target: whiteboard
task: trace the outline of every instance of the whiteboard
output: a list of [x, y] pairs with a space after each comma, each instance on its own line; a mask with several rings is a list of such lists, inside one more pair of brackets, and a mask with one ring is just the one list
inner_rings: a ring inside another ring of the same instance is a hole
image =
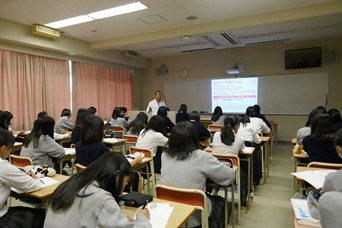
[[[305, 74], [284, 75], [264, 76], [260, 76], [258, 86], [258, 103], [261, 107], [262, 113], [269, 114], [307, 114], [315, 107], [320, 105], [324, 106], [328, 95], [329, 77], [328, 73], [309, 73]], [[199, 111], [210, 112], [211, 108], [211, 102], [210, 98], [211, 90], [211, 80], [216, 78], [206, 78], [204, 79], [168, 81], [164, 81], [164, 93], [167, 106], [172, 110], [178, 110], [181, 104], [186, 104], [188, 107], [188, 112], [195, 111]]]

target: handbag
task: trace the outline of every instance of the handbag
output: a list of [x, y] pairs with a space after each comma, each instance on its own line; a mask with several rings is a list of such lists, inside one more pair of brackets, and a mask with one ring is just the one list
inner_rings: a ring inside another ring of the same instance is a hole
[[123, 195], [122, 195], [120, 199], [124, 201], [124, 203], [126, 206], [139, 207], [143, 205], [147, 202], [151, 202], [153, 200], [153, 196], [151, 195], [135, 192], [130, 192], [130, 193]]

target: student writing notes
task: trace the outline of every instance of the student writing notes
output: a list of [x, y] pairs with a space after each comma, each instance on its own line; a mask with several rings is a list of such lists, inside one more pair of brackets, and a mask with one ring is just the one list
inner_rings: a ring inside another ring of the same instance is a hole
[[148, 220], [149, 218], [149, 213], [147, 209], [137, 209], [137, 214], [135, 222], [130, 222], [128, 218], [121, 210], [118, 204], [120, 195], [121, 195], [126, 184], [128, 184], [133, 174], [133, 170], [130, 164], [122, 154], [114, 152], [107, 152], [81, 172], [73, 176], [69, 179], [61, 184], [55, 191], [52, 196], [47, 216], [45, 220], [44, 228], [63, 228], [67, 227], [80, 228], [91, 228], [95, 227], [108, 228], [150, 228], [152, 227]]
[[11, 191], [11, 187], [13, 187], [24, 192], [29, 192], [38, 190], [41, 186], [41, 185], [38, 179], [34, 179], [17, 168], [11, 165], [6, 159], [10, 153], [15, 140], [11, 133], [4, 129], [0, 129], [0, 199], [0, 228], [35, 228], [42, 227], [44, 222], [45, 214], [45, 210], [21, 207], [10, 207], [6, 206], [7, 200], [9, 196]]
[[[233, 169], [218, 161], [218, 159], [203, 150], [198, 149], [199, 143], [195, 128], [189, 121], [181, 121], [172, 129], [168, 143], [169, 147], [168, 151], [163, 152], [162, 157], [161, 184], [164, 184], [178, 187], [193, 188], [205, 191], [206, 189], [206, 179], [208, 178], [217, 183], [223, 185], [228, 185], [235, 180], [235, 175]], [[224, 207], [219, 206], [220, 199], [208, 196], [208, 205], [209, 227], [219, 228], [224, 227]], [[190, 227], [194, 227], [200, 225], [201, 221], [199, 210], [189, 219]], [[213, 211], [216, 216], [211, 215]], [[210, 219], [215, 217], [217, 219]]]

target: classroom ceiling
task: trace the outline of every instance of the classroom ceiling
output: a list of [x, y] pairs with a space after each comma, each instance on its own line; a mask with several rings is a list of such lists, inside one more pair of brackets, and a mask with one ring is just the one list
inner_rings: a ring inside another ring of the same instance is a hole
[[[110, 52], [114, 49], [119, 50], [131, 50], [136, 51], [143, 57], [156, 57], [185, 54], [196, 52], [283, 42], [291, 42], [342, 36], [342, 0], [329, 0], [204, 0], [139, 0], [150, 8], [132, 13], [62, 28], [63, 35], [89, 42], [89, 48], [104, 52]], [[136, 0], [57, 0], [0, 0], [0, 18], [31, 26], [36, 23], [44, 24], [101, 10], [133, 2]], [[196, 16], [197, 20], [187, 20], [188, 16]]]

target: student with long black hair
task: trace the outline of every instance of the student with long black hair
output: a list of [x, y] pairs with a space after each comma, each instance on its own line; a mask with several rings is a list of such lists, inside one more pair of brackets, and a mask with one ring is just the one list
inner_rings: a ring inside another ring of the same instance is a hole
[[333, 125], [336, 131], [337, 131], [342, 128], [342, 118], [340, 113], [339, 110], [335, 109], [330, 109], [328, 112], [329, 116], [330, 115], [332, 122]]
[[75, 144], [80, 141], [81, 130], [83, 123], [84, 120], [86, 116], [91, 114], [89, 110], [89, 109], [84, 108], [80, 108], [77, 113], [77, 117], [76, 119], [75, 126], [72, 131], [71, 139], [71, 143], [74, 144]]
[[224, 117], [222, 109], [220, 106], [216, 106], [218, 107], [215, 107], [214, 112], [211, 119], [212, 121], [212, 125], [217, 125], [224, 126], [224, 122], [225, 116]]
[[[174, 186], [199, 189], [205, 192], [206, 190], [206, 180], [208, 178], [218, 184], [224, 185], [228, 185], [235, 180], [235, 174], [233, 169], [218, 161], [218, 159], [211, 155], [211, 154], [199, 149], [199, 143], [195, 128], [189, 121], [181, 121], [172, 130], [168, 142], [169, 149], [162, 154], [162, 159], [161, 182], [163, 184]], [[208, 196], [208, 205], [209, 227], [222, 228], [227, 221], [224, 221], [224, 198]], [[201, 223], [200, 211], [198, 211], [189, 219], [190, 227], [198, 227]]]
[[303, 140], [304, 151], [308, 154], [310, 162], [316, 161], [317, 162], [338, 163], [342, 163], [342, 159], [338, 155], [335, 147], [333, 142], [335, 137], [336, 132], [332, 124], [331, 117], [327, 114], [318, 114], [312, 119], [311, 130], [311, 135], [305, 137]]
[[316, 115], [322, 113], [320, 114], [325, 114], [324, 110], [317, 107], [318, 108], [315, 108], [310, 112], [307, 120], [305, 124], [305, 127], [301, 128], [297, 131], [297, 133], [296, 137], [297, 143], [301, 143], [305, 137], [311, 134], [311, 124], [312, 120]]
[[127, 120], [121, 116], [121, 107], [115, 107], [113, 110], [111, 122], [112, 127], [113, 126], [120, 126], [124, 128], [124, 131], [127, 131], [127, 128], [129, 124]]
[[53, 168], [53, 163], [52, 158], [57, 158], [61, 157], [65, 155], [65, 151], [63, 147], [54, 140], [54, 126], [55, 122], [52, 117], [47, 115], [43, 115], [34, 122], [34, 126], [31, 132], [25, 139], [21, 151], [20, 155], [23, 156], [30, 157], [32, 160], [34, 165], [48, 165]]
[[72, 114], [70, 109], [63, 109], [61, 115], [61, 116], [57, 122], [56, 121], [55, 129], [57, 133], [59, 133], [63, 131], [72, 131], [73, 127], [74, 129], [74, 125], [71, 121]]
[[259, 134], [266, 133], [270, 133], [271, 130], [270, 129], [263, 120], [257, 117], [257, 113], [254, 110], [253, 106], [251, 106], [246, 109], [246, 115], [248, 115], [250, 119], [250, 123], [252, 128], [258, 132]]
[[163, 135], [163, 134], [165, 130], [165, 125], [164, 121], [162, 117], [158, 115], [154, 115], [156, 116], [152, 116], [147, 125], [146, 128], [141, 131], [139, 135], [138, 140], [136, 144], [136, 147], [145, 148], [149, 149], [153, 155], [153, 159], [155, 172], [160, 173], [161, 165], [161, 150], [157, 148], [160, 147], [165, 147], [167, 143], [168, 139], [168, 138]]
[[224, 120], [224, 126], [221, 130], [221, 132], [216, 132], [214, 135], [212, 144], [213, 148], [212, 153], [233, 154], [238, 155], [239, 151], [244, 149], [244, 140], [239, 137], [236, 135], [238, 131], [239, 127], [239, 121], [237, 117], [227, 116]]
[[38, 190], [41, 186], [40, 180], [29, 177], [34, 175], [30, 173], [26, 174], [15, 167], [9, 163], [6, 159], [11, 152], [15, 139], [12, 134], [8, 131], [0, 128], [0, 199], [0, 228], [40, 228], [43, 226], [45, 215], [45, 210], [41, 209], [36, 209], [24, 207], [8, 207], [6, 204], [11, 192], [11, 186], [21, 191], [26, 192], [30, 192]]
[[114, 152], [107, 152], [81, 172], [73, 176], [59, 186], [54, 192], [50, 201], [50, 206], [45, 221], [44, 228], [56, 228], [73, 227], [77, 228], [84, 227], [137, 228], [148, 228], [152, 227], [148, 220], [149, 218], [149, 213], [147, 209], [137, 209], [137, 214], [135, 222], [130, 222], [125, 214], [121, 210], [119, 205], [120, 197], [124, 188], [130, 181], [133, 174], [133, 170], [130, 164], [122, 154]]
[[177, 114], [176, 115], [176, 123], [177, 123], [181, 121], [185, 121], [189, 120], [189, 116], [187, 112], [187, 105], [185, 104], [181, 104], [180, 108], [179, 109]]
[[139, 134], [146, 126], [148, 122], [148, 117], [146, 113], [142, 112], [138, 113], [135, 119], [129, 123], [129, 124], [127, 128], [128, 130], [127, 135], [134, 135], [139, 136]]
[[13, 120], [13, 114], [8, 111], [1, 111], [0, 109], [0, 128], [2, 128], [6, 130], [11, 131], [10, 127], [11, 123], [12, 118]]

